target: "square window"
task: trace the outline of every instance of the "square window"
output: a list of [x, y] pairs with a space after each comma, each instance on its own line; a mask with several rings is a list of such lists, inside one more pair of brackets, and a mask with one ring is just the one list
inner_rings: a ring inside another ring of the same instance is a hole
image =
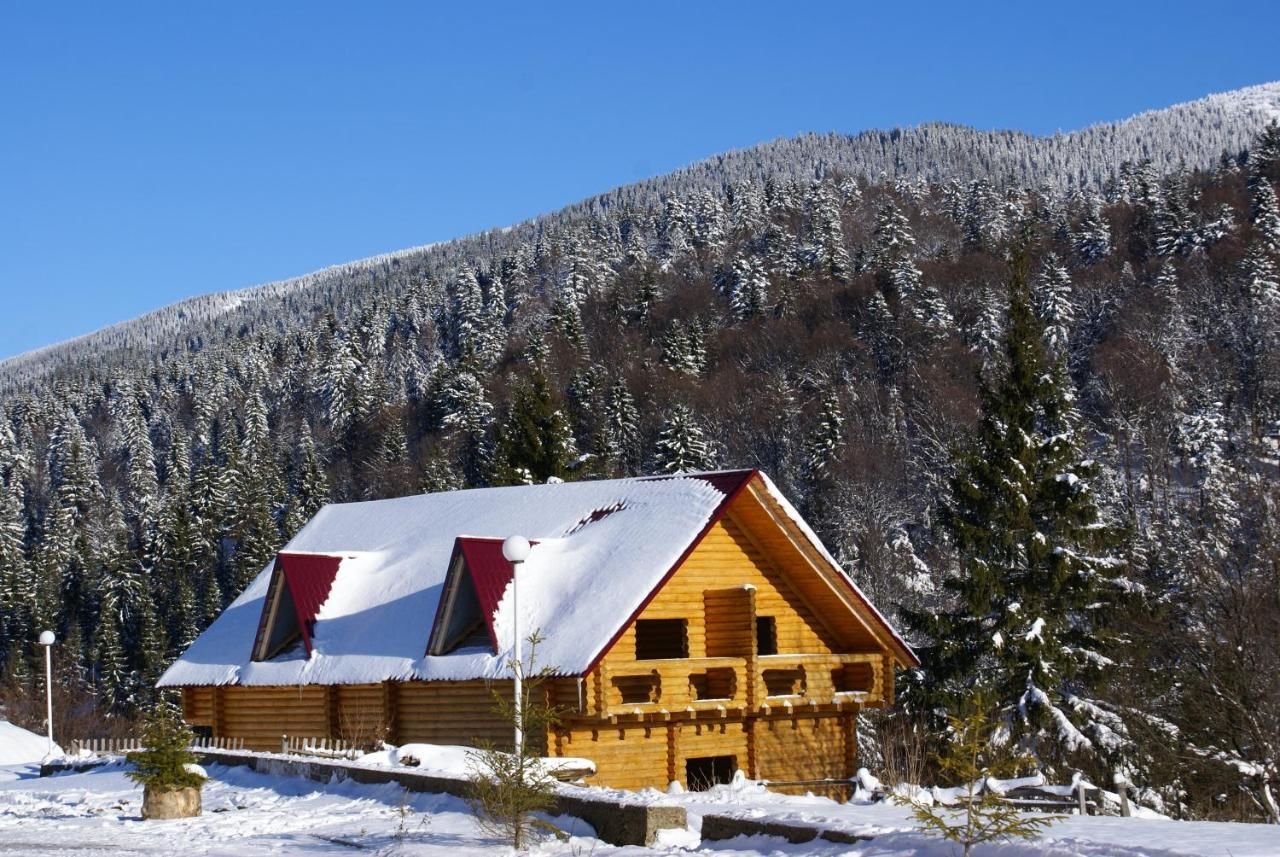
[[635, 625], [636, 653], [636, 660], [671, 659], [688, 658], [688, 648], [687, 619], [663, 619], [661, 620], [637, 620]]

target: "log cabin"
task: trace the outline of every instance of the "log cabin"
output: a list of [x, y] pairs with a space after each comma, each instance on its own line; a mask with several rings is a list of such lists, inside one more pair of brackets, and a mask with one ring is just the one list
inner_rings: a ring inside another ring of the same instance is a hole
[[375, 742], [512, 746], [512, 729], [495, 710], [493, 693], [512, 693], [513, 567], [501, 556], [504, 537], [523, 534], [534, 546], [517, 573], [520, 634], [539, 634], [535, 668], [548, 672], [538, 691], [563, 712], [558, 725], [532, 739], [548, 755], [590, 758], [598, 767], [591, 783], [621, 788], [664, 787], [674, 781], [690, 789], [728, 780], [735, 771], [789, 789], [839, 791], [858, 768], [856, 722], [860, 710], [892, 704], [896, 669], [918, 665], [913, 651], [842, 570], [794, 508], [761, 471], [749, 470], [457, 491], [324, 507], [161, 677], [159, 687], [180, 689], [187, 722], [216, 737], [240, 738], [249, 748], [279, 749], [283, 735]]

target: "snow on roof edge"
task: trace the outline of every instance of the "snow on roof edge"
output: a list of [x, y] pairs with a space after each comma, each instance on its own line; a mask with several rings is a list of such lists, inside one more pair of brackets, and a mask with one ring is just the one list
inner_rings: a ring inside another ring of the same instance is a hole
[[882, 624], [892, 637], [910, 656], [919, 665], [920, 661], [919, 657], [894, 626], [865, 594], [845, 571], [800, 514], [764, 471], [756, 471], [770, 496], [822, 556], [848, 585], [862, 602]]

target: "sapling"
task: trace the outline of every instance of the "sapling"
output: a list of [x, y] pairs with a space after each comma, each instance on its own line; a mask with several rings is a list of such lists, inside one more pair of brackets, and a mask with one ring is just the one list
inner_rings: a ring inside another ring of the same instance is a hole
[[919, 825], [927, 833], [937, 835], [962, 846], [965, 857], [970, 857], [973, 846], [992, 841], [1035, 838], [1041, 830], [1064, 816], [1023, 814], [986, 785], [989, 778], [1010, 778], [1034, 762], [1029, 757], [1013, 750], [1006, 742], [992, 739], [996, 729], [980, 696], [970, 700], [967, 712], [960, 716], [948, 715], [951, 740], [934, 758], [941, 776], [962, 786], [960, 807], [952, 810], [937, 803], [927, 803], [916, 796], [897, 796], [897, 800], [910, 806]]
[[[526, 740], [509, 752], [498, 748], [491, 742], [482, 742], [473, 755], [469, 800], [482, 828], [508, 841], [516, 850], [526, 847], [534, 830], [551, 828], [534, 818], [534, 813], [551, 809], [554, 803], [556, 782], [540, 759], [542, 754]], [[545, 736], [559, 721], [563, 709], [546, 702], [540, 688], [553, 671], [550, 667], [536, 668], [536, 651], [542, 637], [536, 632], [529, 637], [527, 665], [512, 663], [513, 669], [520, 669], [523, 680], [522, 711], [518, 714], [513, 699], [494, 690], [493, 696], [497, 713], [514, 726], [519, 715], [524, 736], [533, 736], [535, 743], [545, 742]]]

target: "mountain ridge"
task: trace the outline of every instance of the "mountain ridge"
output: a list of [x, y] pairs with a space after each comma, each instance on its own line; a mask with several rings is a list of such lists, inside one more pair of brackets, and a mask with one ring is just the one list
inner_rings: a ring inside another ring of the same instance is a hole
[[[508, 237], [518, 240], [541, 226], [616, 207], [653, 205], [667, 194], [723, 186], [737, 179], [787, 176], [812, 180], [837, 171], [869, 180], [914, 179], [934, 182], [950, 179], [987, 179], [1000, 186], [1036, 186], [1028, 179], [1051, 177], [1058, 188], [1096, 189], [1113, 176], [1121, 160], [1149, 159], [1161, 175], [1179, 167], [1206, 168], [1215, 158], [1241, 150], [1251, 135], [1268, 122], [1280, 120], [1280, 80], [1223, 92], [1067, 132], [1042, 135], [1013, 130], [983, 130], [955, 123], [933, 122], [893, 129], [871, 129], [849, 134], [836, 132], [800, 134], [716, 154], [673, 171], [617, 187], [509, 226], [332, 265], [290, 278], [190, 297], [82, 334], [0, 360], [0, 389], [37, 378], [84, 355], [84, 349], [114, 354], [146, 348], [177, 349], [199, 347], [189, 335], [198, 324], [214, 324], [274, 299], [282, 301], [312, 288], [323, 288], [385, 268], [428, 264], [429, 253], [491, 242]], [[1174, 128], [1173, 145], [1152, 151], [1147, 136], [1165, 125]], [[1037, 170], [1017, 145], [1037, 147], [1049, 160], [1049, 168]], [[1064, 169], [1072, 149], [1093, 152], [1078, 169]], [[894, 173], [871, 171], [876, 163], [893, 166]], [[1207, 119], [1210, 127], [1207, 141], [1202, 123]], [[1132, 157], [1116, 158], [1121, 149]]]

